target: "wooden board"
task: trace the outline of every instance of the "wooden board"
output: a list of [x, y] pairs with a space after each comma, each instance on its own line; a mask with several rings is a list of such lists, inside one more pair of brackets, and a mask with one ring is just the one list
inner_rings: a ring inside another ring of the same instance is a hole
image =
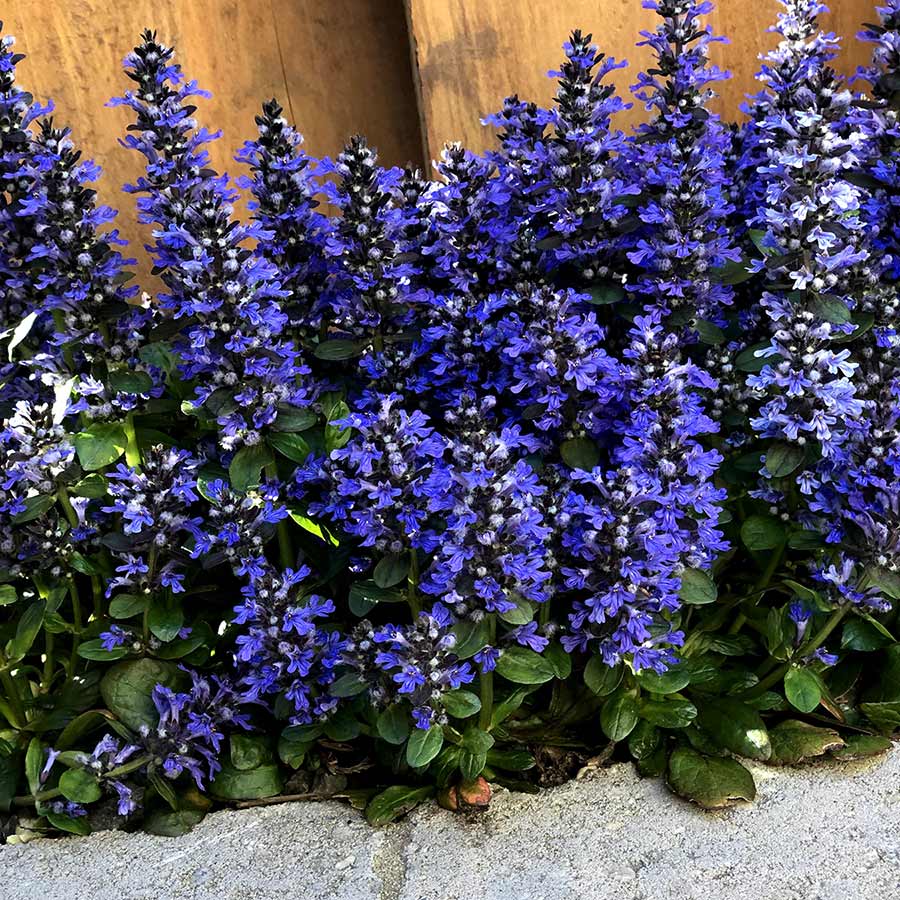
[[[492, 130], [480, 125], [479, 118], [498, 109], [506, 96], [515, 92], [522, 98], [547, 104], [555, 90], [546, 72], [557, 68], [562, 58], [561, 45], [574, 27], [591, 33], [602, 51], [618, 59], [627, 59], [631, 66], [614, 74], [619, 91], [627, 93], [637, 71], [650, 60], [647, 49], [634, 47], [641, 29], [654, 28], [658, 18], [652, 10], [643, 9], [640, 0], [407, 0], [421, 99], [425, 138], [429, 156], [436, 157], [445, 141], [460, 140], [473, 149], [483, 149], [492, 143]], [[758, 69], [758, 55], [776, 44], [773, 35], [765, 33], [780, 8], [773, 0], [720, 0], [710, 20], [716, 33], [728, 35], [732, 43], [714, 47], [714, 62], [733, 71], [733, 79], [719, 86], [718, 112], [735, 117], [746, 92], [755, 91], [754, 74]], [[823, 24], [845, 39], [839, 69], [850, 73], [870, 58], [871, 48], [854, 40], [861, 23], [874, 20], [874, 0], [831, 0], [836, 11], [823, 19]], [[618, 120], [621, 127], [629, 127], [646, 115], [638, 103]]]
[[117, 144], [131, 115], [127, 110], [105, 108], [106, 101], [132, 85], [122, 72], [121, 59], [138, 41], [142, 28], [155, 27], [161, 40], [176, 47], [178, 59], [187, 75], [214, 93], [211, 101], [198, 100], [200, 122], [224, 134], [210, 149], [215, 168], [235, 174], [244, 169], [231, 159], [237, 147], [255, 133], [254, 117], [264, 99], [277, 96], [305, 136], [308, 150], [316, 155], [337, 153], [349, 135], [363, 130], [380, 149], [387, 164], [422, 161], [403, 0], [185, 0], [6, 0], [3, 6], [4, 33], [17, 36], [17, 49], [28, 55], [20, 67], [19, 82], [39, 99], [54, 98], [57, 122], [72, 124], [75, 140], [105, 169], [100, 189], [104, 201], [121, 209], [120, 224], [127, 238], [143, 243], [147, 232], [135, 224], [133, 198], [120, 194], [120, 186], [138, 173], [142, 158]]

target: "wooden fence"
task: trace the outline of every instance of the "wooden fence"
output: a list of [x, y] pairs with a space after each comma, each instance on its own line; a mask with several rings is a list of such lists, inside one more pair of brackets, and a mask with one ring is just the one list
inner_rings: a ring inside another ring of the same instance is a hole
[[[634, 47], [640, 28], [652, 27], [655, 16], [637, 0], [44, 0], [5, 0], [4, 32], [15, 34], [28, 59], [21, 65], [21, 81], [38, 99], [54, 98], [58, 120], [72, 124], [77, 140], [106, 170], [101, 192], [106, 201], [122, 207], [125, 236], [137, 237], [131, 201], [118, 196], [118, 187], [138, 173], [140, 159], [117, 145], [129, 113], [103, 104], [128, 86], [120, 62], [145, 27], [155, 28], [164, 42], [174, 43], [185, 72], [213, 91], [213, 99], [199, 104], [201, 119], [224, 134], [211, 151], [216, 167], [234, 172], [233, 151], [254, 132], [253, 118], [263, 100], [277, 95], [306, 139], [309, 151], [318, 155], [336, 153], [350, 133], [366, 133], [386, 163], [422, 162], [437, 155], [444, 141], [461, 140], [476, 150], [488, 145], [492, 136], [478, 121], [511, 93], [546, 103], [554, 90], [545, 73], [561, 60], [560, 46], [572, 27], [590, 31], [604, 51], [632, 64], [616, 74], [619, 88], [626, 92], [637, 68], [647, 61], [646, 49]], [[753, 89], [758, 54], [773, 45], [775, 36], [765, 33], [779, 7], [774, 0], [719, 0], [711, 24], [732, 43], [715, 47], [715, 61], [731, 70], [734, 78], [720, 86], [719, 111], [734, 116], [744, 95]], [[831, 0], [835, 10], [823, 23], [845, 39], [839, 69], [849, 73], [869, 58], [869, 48], [854, 40], [861, 23], [874, 19], [874, 0]], [[643, 112], [637, 106], [624, 116], [623, 126], [638, 120]]]

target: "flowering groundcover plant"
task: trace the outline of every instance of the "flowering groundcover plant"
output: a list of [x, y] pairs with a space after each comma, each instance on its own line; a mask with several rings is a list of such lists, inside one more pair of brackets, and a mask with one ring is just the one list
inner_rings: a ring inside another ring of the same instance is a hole
[[[113, 210], [96, 202], [98, 167], [82, 156], [70, 132], [18, 85], [12, 37], [0, 50], [0, 417], [0, 821], [15, 840], [54, 830], [81, 834], [110, 823], [180, 834], [217, 802], [265, 803], [298, 797], [342, 796], [383, 824], [432, 796], [453, 810], [487, 806], [492, 784], [530, 792], [610, 759], [627, 759], [706, 808], [754, 797], [753, 779], [739, 757], [786, 765], [827, 753], [846, 759], [883, 753], [900, 723], [900, 646], [894, 601], [900, 596], [900, 358], [898, 354], [900, 6], [892, 0], [859, 37], [874, 44], [873, 65], [848, 83], [832, 69], [838, 39], [818, 30], [819, 2], [785, 0], [743, 124], [727, 124], [708, 109], [715, 83], [729, 76], [708, 62], [710, 2], [648, 0], [659, 25], [641, 36], [655, 58], [631, 89], [647, 120], [630, 135], [614, 124], [626, 104], [606, 79], [619, 64], [577, 31], [569, 38], [549, 109], [510, 96], [487, 122], [497, 129], [496, 148], [482, 155], [447, 145], [430, 180], [414, 169], [385, 169], [363, 137], [353, 137], [336, 159], [312, 159], [275, 100], [263, 104], [236, 183], [211, 169], [197, 103], [206, 95], [152, 31], [124, 60], [130, 88], [112, 101], [133, 115], [123, 143], [143, 163], [133, 193], [160, 289], [151, 297], [134, 285]], [[236, 218], [237, 187], [251, 195], [251, 218]]]

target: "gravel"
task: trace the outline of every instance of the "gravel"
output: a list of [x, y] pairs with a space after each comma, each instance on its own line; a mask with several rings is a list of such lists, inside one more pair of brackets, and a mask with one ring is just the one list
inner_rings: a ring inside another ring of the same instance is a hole
[[466, 820], [428, 804], [402, 822], [379, 830], [371, 829], [356, 811], [336, 803], [289, 804], [210, 814], [191, 834], [177, 839], [107, 831], [81, 839], [40, 840], [21, 846], [0, 847], [0, 895], [6, 900], [324, 900], [663, 900], [892, 900], [900, 897], [900, 750], [881, 760], [852, 764], [822, 763], [795, 769], [777, 769], [751, 764], [758, 784], [758, 801], [711, 814], [673, 797], [659, 780], [640, 781], [630, 766], [619, 765], [536, 796], [499, 792], [487, 813]]

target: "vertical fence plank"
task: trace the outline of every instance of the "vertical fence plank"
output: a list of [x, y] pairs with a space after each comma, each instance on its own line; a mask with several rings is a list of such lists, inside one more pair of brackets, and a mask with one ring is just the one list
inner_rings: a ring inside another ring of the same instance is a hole
[[[630, 63], [628, 68], [614, 73], [613, 81], [626, 96], [638, 70], [649, 61], [648, 49], [635, 47], [641, 29], [655, 27], [656, 13], [642, 8], [640, 0], [561, 0], [531, 4], [510, 0], [407, 0], [421, 99], [426, 145], [431, 156], [437, 155], [444, 142], [459, 139], [475, 150], [488, 146], [492, 139], [491, 130], [479, 124], [480, 117], [499, 108], [504, 97], [515, 92], [523, 98], [547, 104], [555, 90], [545, 72], [557, 67], [562, 57], [560, 46], [574, 27], [591, 33], [602, 51]], [[726, 34], [732, 43], [713, 48], [714, 61], [733, 72], [733, 78], [719, 87], [718, 111], [734, 117], [745, 94], [755, 90], [754, 74], [758, 69], [758, 55], [775, 45], [775, 36], [765, 33], [780, 7], [772, 0], [718, 0], [711, 22], [717, 34]], [[861, 23], [873, 20], [875, 0], [832, 0], [833, 11], [822, 23], [843, 38], [844, 49], [837, 68], [849, 74], [869, 58], [870, 48], [854, 40]], [[638, 103], [618, 121], [624, 127], [632, 125], [646, 115]]]
[[222, 138], [210, 146], [212, 164], [221, 171], [239, 172], [232, 153], [254, 132], [254, 117], [264, 100], [276, 95], [286, 108], [290, 106], [313, 154], [335, 154], [352, 132], [369, 130], [388, 164], [421, 160], [418, 115], [414, 101], [403, 0], [333, 0], [325, 5], [317, 0], [125, 0], [7, 0], [1, 12], [5, 33], [17, 36], [17, 48], [28, 55], [20, 70], [20, 83], [41, 100], [52, 97], [56, 105], [55, 119], [73, 126], [75, 141], [105, 169], [100, 191], [103, 200], [121, 209], [119, 224], [125, 235], [139, 246], [146, 240], [146, 229], [136, 225], [133, 199], [120, 193], [121, 184], [134, 178], [142, 165], [138, 155], [117, 145], [130, 116], [127, 110], [104, 108], [107, 100], [132, 85], [121, 70], [122, 57], [137, 43], [143, 27], [155, 28], [161, 40], [174, 45], [185, 72], [214, 94], [211, 100], [198, 100], [198, 118], [212, 129], [222, 129]]

